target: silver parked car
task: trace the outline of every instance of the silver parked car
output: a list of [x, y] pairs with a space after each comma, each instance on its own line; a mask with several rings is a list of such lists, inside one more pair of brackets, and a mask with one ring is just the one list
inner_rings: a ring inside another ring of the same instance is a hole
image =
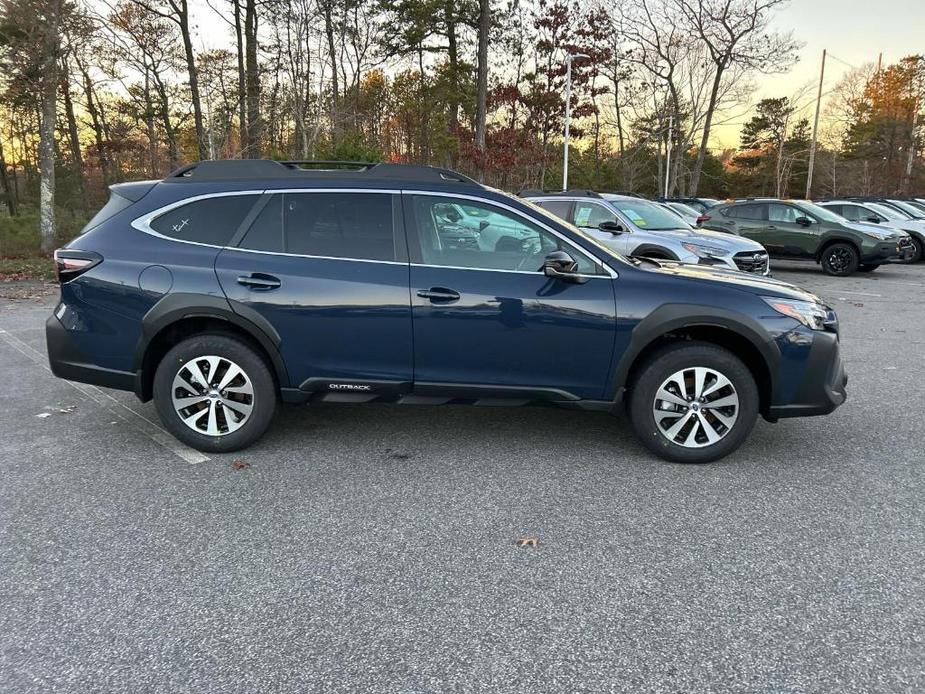
[[632, 196], [584, 191], [568, 191], [564, 193], [545, 193], [526, 191], [521, 195], [581, 229], [624, 255], [637, 256], [695, 264], [715, 266], [763, 275], [770, 274], [769, 254], [759, 243], [742, 237], [691, 227], [677, 214], [652, 201]]

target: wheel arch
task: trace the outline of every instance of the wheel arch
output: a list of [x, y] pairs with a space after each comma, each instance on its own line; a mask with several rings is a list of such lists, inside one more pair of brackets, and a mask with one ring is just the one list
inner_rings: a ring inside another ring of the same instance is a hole
[[630, 390], [636, 377], [654, 352], [667, 344], [698, 341], [714, 344], [730, 351], [742, 360], [752, 373], [759, 391], [759, 412], [766, 416], [773, 400], [774, 386], [780, 355], [775, 343], [763, 336], [763, 332], [753, 319], [722, 309], [703, 306], [701, 310], [688, 305], [662, 306], [634, 328], [630, 344], [617, 366], [616, 383], [626, 391]]
[[650, 243], [643, 243], [634, 248], [631, 254], [637, 256], [646, 256], [650, 253], [652, 257], [657, 257], [668, 260], [677, 261], [680, 259], [674, 253], [665, 247]]
[[254, 310], [236, 302], [232, 303], [222, 297], [178, 293], [166, 295], [149, 310], [142, 320], [142, 335], [137, 344], [134, 356], [135, 395], [144, 402], [152, 398], [154, 374], [159, 362], [171, 347], [186, 338], [203, 333], [224, 333], [240, 338], [249, 344], [264, 358], [271, 369], [277, 389], [289, 386], [288, 373], [279, 350], [280, 336], [270, 323]]
[[817, 263], [821, 262], [823, 254], [828, 248], [837, 243], [844, 243], [853, 247], [860, 262], [861, 254], [861, 249], [859, 244], [853, 239], [848, 236], [833, 236], [825, 237], [816, 252], [815, 256], [815, 260]]

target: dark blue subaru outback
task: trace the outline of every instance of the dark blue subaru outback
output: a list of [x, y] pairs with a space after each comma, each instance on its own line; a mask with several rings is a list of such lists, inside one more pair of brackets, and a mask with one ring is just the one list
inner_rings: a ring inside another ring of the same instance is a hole
[[315, 162], [206, 161], [183, 168], [163, 180], [113, 185], [111, 199], [77, 238], [55, 254], [62, 298], [46, 325], [51, 369], [60, 377], [134, 392], [143, 402], [152, 399], [166, 428], [182, 441], [204, 451], [228, 452], [253, 444], [271, 423], [278, 402], [303, 403], [311, 401], [508, 404], [550, 403], [589, 410], [615, 410], [624, 404], [639, 439], [653, 452], [674, 462], [708, 462], [734, 451], [748, 435], [759, 413], [767, 419], [830, 413], [846, 399], [836, 316], [813, 295], [784, 283], [723, 268], [621, 256], [564, 221], [525, 200], [483, 186], [455, 172], [428, 167], [382, 164], [320, 169]]

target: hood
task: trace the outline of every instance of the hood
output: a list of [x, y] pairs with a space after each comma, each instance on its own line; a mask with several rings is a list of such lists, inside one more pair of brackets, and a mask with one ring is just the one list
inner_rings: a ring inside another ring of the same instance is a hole
[[676, 229], [655, 231], [643, 229], [640, 231], [658, 236], [664, 236], [696, 244], [718, 247], [728, 251], [733, 254], [745, 251], [764, 252], [764, 247], [758, 242], [736, 235], [699, 228], [680, 228]]
[[916, 232], [920, 234], [925, 233], [925, 220], [914, 220], [910, 219], [906, 220], [890, 220], [877, 226], [891, 228], [906, 232]]
[[881, 224], [866, 222], [855, 222], [844, 222], [842, 226], [874, 236], [879, 240], [883, 237], [886, 237], [881, 240], [898, 240], [907, 234], [898, 229], [892, 224]]
[[716, 282], [762, 296], [774, 296], [824, 304], [815, 294], [786, 282], [772, 278], [737, 271], [719, 266], [710, 266], [690, 264], [673, 261], [651, 260], [645, 259], [639, 267], [649, 271], [688, 279], [711, 282]]

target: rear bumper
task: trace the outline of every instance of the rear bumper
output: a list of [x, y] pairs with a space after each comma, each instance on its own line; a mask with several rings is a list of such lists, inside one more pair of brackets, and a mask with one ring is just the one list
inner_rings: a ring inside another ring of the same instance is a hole
[[134, 391], [135, 373], [103, 368], [94, 364], [77, 348], [67, 330], [54, 313], [46, 322], [46, 339], [49, 363], [52, 373], [60, 378], [109, 388]]
[[847, 398], [846, 386], [848, 379], [840, 353], [838, 339], [834, 333], [824, 332], [816, 332], [801, 384], [791, 402], [785, 405], [773, 405], [768, 409], [767, 419], [773, 421], [782, 418], [823, 415], [828, 414], [844, 403]]

